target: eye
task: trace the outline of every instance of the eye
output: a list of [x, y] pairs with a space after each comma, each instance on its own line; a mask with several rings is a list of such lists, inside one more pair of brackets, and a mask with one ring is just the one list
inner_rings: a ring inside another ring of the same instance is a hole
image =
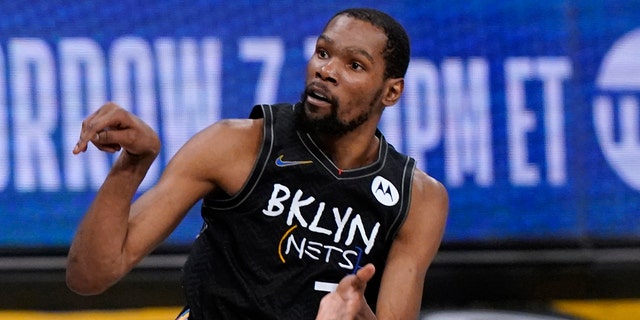
[[354, 62], [356, 61], [352, 62], [351, 61], [350, 67], [354, 70], [362, 70], [364, 69], [362, 65], [358, 62]]
[[318, 57], [323, 58], [327, 58], [328, 56], [328, 52], [326, 50], [322, 49], [317, 49], [317, 53]]

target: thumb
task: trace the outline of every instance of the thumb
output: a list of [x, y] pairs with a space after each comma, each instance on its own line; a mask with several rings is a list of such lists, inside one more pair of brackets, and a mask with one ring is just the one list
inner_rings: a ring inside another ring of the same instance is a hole
[[365, 286], [368, 281], [370, 281], [375, 273], [375, 268], [373, 264], [369, 263], [368, 264], [358, 270], [356, 273], [357, 282], [363, 286]]
[[343, 294], [352, 291], [358, 291], [362, 293], [366, 288], [367, 283], [371, 280], [375, 272], [375, 268], [373, 264], [369, 263], [358, 270], [355, 274], [351, 274], [346, 276], [339, 282], [336, 292]]
[[118, 142], [118, 138], [119, 132], [116, 130], [105, 129], [97, 132], [90, 140], [98, 149], [104, 151], [113, 153], [120, 150], [122, 148]]

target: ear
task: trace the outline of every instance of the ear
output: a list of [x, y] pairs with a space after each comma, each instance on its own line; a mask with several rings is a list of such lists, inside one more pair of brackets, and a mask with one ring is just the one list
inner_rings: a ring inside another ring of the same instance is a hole
[[390, 106], [396, 104], [402, 94], [404, 87], [404, 78], [391, 78], [386, 80], [387, 83], [386, 87], [386, 91], [383, 97], [382, 101], [385, 106]]

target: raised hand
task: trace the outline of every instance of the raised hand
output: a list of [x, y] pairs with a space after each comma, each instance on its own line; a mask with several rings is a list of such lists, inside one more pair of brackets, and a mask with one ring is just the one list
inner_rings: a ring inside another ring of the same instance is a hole
[[82, 122], [82, 128], [79, 139], [73, 151], [74, 154], [78, 154], [87, 150], [89, 142], [93, 144], [100, 150], [111, 153], [117, 152], [123, 149], [131, 156], [145, 156], [150, 155], [154, 157], [157, 155], [160, 149], [160, 141], [158, 136], [153, 129], [136, 116], [114, 103], [110, 102], [101, 107]]
[[364, 295], [367, 282], [372, 278], [375, 272], [375, 267], [371, 264], [367, 264], [354, 274], [344, 277], [338, 285], [336, 291], [328, 294], [321, 300], [319, 311], [316, 320], [342, 320], [365, 319], [375, 319], [375, 316], [368, 305]]

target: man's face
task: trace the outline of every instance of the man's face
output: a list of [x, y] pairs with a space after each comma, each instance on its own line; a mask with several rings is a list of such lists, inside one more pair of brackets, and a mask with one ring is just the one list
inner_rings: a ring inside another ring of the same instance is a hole
[[299, 119], [307, 129], [322, 133], [339, 136], [354, 130], [369, 120], [371, 114], [375, 111], [380, 112], [383, 107], [380, 98], [383, 92], [385, 63], [382, 53], [388, 39], [383, 31], [369, 23], [342, 14], [331, 21], [317, 41], [315, 52], [307, 66], [306, 88], [302, 95], [303, 108], [299, 112]]

